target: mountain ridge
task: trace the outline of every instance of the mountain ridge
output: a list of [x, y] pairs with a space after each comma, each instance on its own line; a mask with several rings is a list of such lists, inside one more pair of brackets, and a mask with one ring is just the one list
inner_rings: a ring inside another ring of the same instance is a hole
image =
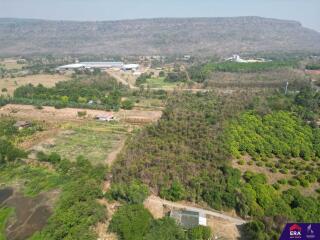
[[237, 53], [276, 52], [274, 51], [287, 52], [305, 51], [316, 52], [320, 51], [320, 33], [314, 30], [303, 27], [301, 23], [291, 20], [283, 20], [249, 16], [247, 17], [195, 18], [161, 18], [105, 21], [83, 21], [28, 19], [6, 18], [0, 18], [0, 55], [54, 54], [62, 55], [71, 54], [95, 54], [118, 55], [151, 55], [155, 54], [168, 55], [186, 54], [203, 55], [225, 55]]

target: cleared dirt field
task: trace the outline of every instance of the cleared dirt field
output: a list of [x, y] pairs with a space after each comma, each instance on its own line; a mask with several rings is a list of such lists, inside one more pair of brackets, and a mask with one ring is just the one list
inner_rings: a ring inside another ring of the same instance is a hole
[[[87, 121], [88, 119], [92, 119], [97, 115], [104, 115], [112, 112], [108, 112], [100, 110], [79, 109], [73, 108], [56, 109], [53, 107], [43, 107], [43, 109], [37, 109], [31, 105], [9, 104], [0, 109], [0, 115], [10, 115], [19, 119], [32, 120], [51, 122], [59, 123], [63, 122], [76, 121]], [[161, 117], [162, 113], [161, 111], [132, 110], [121, 110], [118, 112], [113, 112], [114, 116], [121, 121], [132, 123], [146, 123], [155, 122]], [[78, 117], [78, 112], [82, 112], [84, 111], [87, 113], [85, 117]]]
[[7, 94], [12, 95], [14, 91], [14, 90], [20, 86], [25, 85], [30, 83], [34, 85], [42, 84], [43, 85], [47, 87], [51, 87], [55, 85], [55, 83], [62, 81], [65, 81], [70, 79], [71, 78], [66, 75], [60, 75], [56, 74], [52, 75], [46, 74], [41, 74], [37, 75], [33, 75], [22, 77], [10, 78], [6, 78], [0, 79], [0, 89], [7, 88], [8, 91]]

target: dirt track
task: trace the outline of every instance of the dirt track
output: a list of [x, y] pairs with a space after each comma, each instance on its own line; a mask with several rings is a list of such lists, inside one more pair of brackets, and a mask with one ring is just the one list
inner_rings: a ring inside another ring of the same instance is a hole
[[202, 208], [194, 207], [184, 204], [173, 202], [168, 201], [155, 196], [151, 196], [145, 201], [150, 204], [155, 205], [153, 206], [160, 205], [165, 206], [171, 208], [182, 209], [190, 211], [198, 212], [203, 213], [208, 216], [210, 216], [221, 219], [226, 220], [236, 225], [241, 225], [245, 223], [246, 223], [246, 221], [240, 218], [232, 217], [224, 213], [216, 211], [203, 209]]

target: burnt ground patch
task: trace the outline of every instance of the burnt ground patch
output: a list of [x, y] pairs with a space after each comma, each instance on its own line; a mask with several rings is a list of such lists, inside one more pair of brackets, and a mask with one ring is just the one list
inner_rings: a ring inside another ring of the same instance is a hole
[[13, 193], [13, 189], [9, 187], [1, 189], [0, 190], [0, 205], [4, 203], [7, 199], [11, 197]]
[[5, 233], [8, 240], [22, 240], [26, 239], [31, 236], [36, 232], [42, 229], [46, 224], [49, 217], [51, 216], [52, 212], [53, 205], [58, 196], [59, 191], [55, 190], [45, 193], [41, 193], [36, 197], [31, 197], [25, 196], [19, 192], [12, 189], [11, 196], [9, 190], [4, 191], [5, 189], [0, 190], [1, 194], [1, 199], [7, 198], [3, 202], [3, 206], [8, 207], [14, 208], [14, 213], [12, 217], [10, 217], [5, 230]]

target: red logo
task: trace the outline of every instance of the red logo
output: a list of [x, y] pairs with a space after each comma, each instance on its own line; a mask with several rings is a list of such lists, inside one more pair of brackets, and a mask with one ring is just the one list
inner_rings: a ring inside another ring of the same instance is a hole
[[301, 238], [302, 234], [301, 233], [302, 228], [297, 224], [295, 224], [291, 226], [290, 229], [290, 238], [294, 238], [296, 239]]

